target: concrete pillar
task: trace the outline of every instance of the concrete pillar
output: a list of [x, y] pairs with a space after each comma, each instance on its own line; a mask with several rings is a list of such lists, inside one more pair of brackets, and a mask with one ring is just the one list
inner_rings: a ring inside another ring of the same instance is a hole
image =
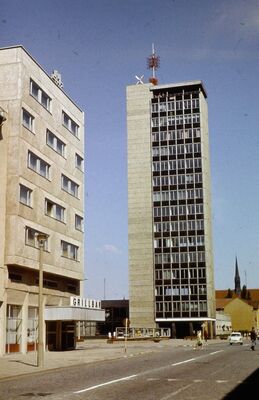
[[57, 350], [61, 350], [62, 348], [62, 321], [56, 321], [56, 348]]
[[81, 337], [81, 323], [82, 322], [78, 321], [76, 323], [76, 337], [79, 341]]
[[0, 338], [0, 356], [4, 355], [5, 353], [6, 334], [6, 302], [2, 301], [4, 302], [0, 302], [0, 333], [1, 331]]
[[216, 336], [215, 333], [215, 322], [213, 321], [208, 321], [208, 338], [212, 339]]
[[[45, 313], [43, 310], [43, 346], [44, 352], [46, 349], [46, 324], [45, 317]], [[46, 303], [47, 297], [48, 296], [43, 296], [43, 309], [44, 311], [45, 309]]]
[[27, 351], [28, 331], [27, 333], [28, 325], [28, 307], [29, 295], [28, 292], [25, 296], [22, 306], [21, 313], [21, 320], [22, 318], [21, 325], [22, 323], [21, 330], [21, 348], [20, 350], [22, 354], [25, 354]]
[[171, 330], [171, 336], [172, 338], [176, 338], [176, 325], [173, 321], [172, 323]]
[[189, 322], [189, 336], [193, 336], [193, 323], [191, 322]]

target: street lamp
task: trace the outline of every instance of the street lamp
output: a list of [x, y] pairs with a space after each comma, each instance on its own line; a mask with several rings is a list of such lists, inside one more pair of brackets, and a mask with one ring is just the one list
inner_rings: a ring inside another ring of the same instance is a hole
[[44, 316], [43, 293], [43, 264], [42, 259], [45, 242], [47, 241], [48, 235], [42, 233], [38, 233], [36, 237], [39, 245], [39, 281], [38, 304], [38, 338], [37, 361], [37, 366], [39, 367], [43, 367], [44, 365]]

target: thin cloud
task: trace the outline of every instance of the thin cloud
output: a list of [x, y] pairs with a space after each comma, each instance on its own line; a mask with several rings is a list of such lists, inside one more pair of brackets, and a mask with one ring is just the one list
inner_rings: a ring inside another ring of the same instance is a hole
[[121, 250], [117, 247], [115, 245], [109, 244], [104, 244], [102, 247], [97, 249], [98, 251], [102, 253], [119, 254], [121, 253]]
[[240, 26], [242, 28], [240, 32], [251, 32], [259, 30], [259, 5], [257, 0], [255, 1], [245, 2], [241, 1], [237, 2], [236, 0], [234, 2], [230, 1], [226, 2], [227, 1], [222, 2], [219, 6], [217, 12], [213, 21], [211, 21], [210, 28], [211, 30], [215, 29], [218, 31], [232, 31], [240, 30]]

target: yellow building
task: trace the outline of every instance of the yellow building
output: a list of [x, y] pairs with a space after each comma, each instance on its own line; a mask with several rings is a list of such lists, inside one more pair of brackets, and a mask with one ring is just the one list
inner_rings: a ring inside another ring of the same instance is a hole
[[253, 325], [253, 307], [248, 304], [243, 300], [238, 298], [234, 298], [226, 304], [224, 311], [231, 316], [232, 324], [232, 329], [236, 331], [250, 331]]
[[254, 325], [255, 329], [259, 329], [258, 322], [258, 308], [254, 309], [252, 305], [248, 304], [248, 302], [244, 300], [237, 297], [232, 298], [216, 298], [216, 307], [217, 311], [223, 311], [225, 315], [230, 315], [231, 317], [232, 331], [250, 331]]

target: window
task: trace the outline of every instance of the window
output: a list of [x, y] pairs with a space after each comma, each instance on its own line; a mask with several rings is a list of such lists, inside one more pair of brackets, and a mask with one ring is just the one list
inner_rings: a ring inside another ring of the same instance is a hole
[[38, 308], [34, 307], [28, 307], [28, 311], [27, 330], [27, 346], [28, 346], [35, 351], [36, 351], [37, 347], [37, 339], [38, 331], [37, 333], [38, 325]]
[[64, 222], [64, 220], [65, 208], [47, 199], [45, 199], [45, 214], [59, 221]]
[[9, 279], [13, 282], [22, 282], [22, 275], [20, 274], [15, 273], [11, 272], [9, 272]]
[[77, 288], [76, 284], [68, 283], [67, 286], [67, 291], [71, 292], [72, 293], [77, 293]]
[[[162, 254], [155, 254], [155, 264], [162, 264]], [[160, 279], [162, 278], [158, 278], [156, 279]]]
[[83, 218], [80, 216], [76, 214], [75, 215], [75, 229], [76, 229], [83, 232]]
[[192, 99], [192, 107], [195, 108], [199, 108], [199, 99]]
[[63, 124], [74, 136], [79, 137], [79, 127], [63, 110], [62, 112]]
[[168, 286], [165, 286], [164, 289], [164, 295], [167, 296], [171, 296], [172, 294], [172, 288]]
[[157, 302], [156, 305], [156, 312], [162, 312], [163, 310], [163, 303], [161, 302]]
[[75, 156], [75, 163], [76, 167], [82, 171], [83, 171], [83, 159], [80, 155], [76, 153]]
[[28, 151], [28, 167], [40, 175], [47, 179], [49, 179], [49, 173], [50, 165], [46, 162], [40, 158], [30, 151]]
[[[40, 232], [32, 228], [28, 227], [26, 227], [25, 230], [25, 244], [32, 247], [39, 248], [39, 243], [37, 239], [37, 235], [43, 232]], [[44, 243], [44, 250], [47, 251], [48, 251], [48, 237], [47, 239]]]
[[199, 305], [200, 311], [205, 311], [203, 312], [207, 311], [207, 303], [205, 302], [199, 302]]
[[64, 157], [65, 155], [65, 148], [66, 146], [64, 142], [60, 140], [57, 136], [47, 129], [46, 134], [46, 142], [49, 147], [50, 147], [55, 151]]
[[155, 279], [160, 280], [162, 279], [162, 270], [156, 270], [155, 273]]
[[171, 305], [173, 306], [173, 311], [178, 312], [180, 312], [181, 307], [180, 302], [175, 302]]
[[20, 185], [20, 191], [19, 202], [23, 204], [31, 207], [31, 201], [32, 195], [31, 197], [32, 191], [32, 190], [25, 186], [21, 184]]
[[156, 103], [154, 104], [152, 104], [152, 111], [153, 113], [157, 113], [158, 111], [158, 104]]
[[179, 286], [173, 286], [172, 291], [172, 295], [177, 296], [179, 296], [180, 292], [180, 290]]
[[62, 256], [76, 261], [78, 260], [78, 246], [72, 244], [64, 241], [61, 241], [61, 250]]
[[162, 296], [163, 294], [163, 287], [161, 286], [156, 286], [155, 289], [155, 295], [158, 296]]
[[51, 98], [32, 80], [30, 82], [30, 93], [43, 107], [49, 111], [50, 111], [51, 102]]
[[[57, 288], [58, 286], [58, 282], [53, 280], [48, 279], [44, 279], [43, 282], [43, 287], [50, 288]], [[39, 280], [37, 277], [36, 279], [36, 283], [38, 286], [39, 282]]]
[[62, 189], [69, 193], [70, 194], [75, 197], [78, 197], [79, 187], [80, 186], [73, 181], [69, 179], [69, 178], [62, 174], [61, 179], [61, 185]]
[[22, 111], [22, 123], [24, 127], [28, 129], [32, 132], [34, 132], [34, 124], [35, 118], [27, 111], [23, 108]]
[[7, 353], [14, 352], [12, 351], [18, 352], [20, 351], [21, 341], [22, 320], [21, 315], [22, 317], [22, 310], [21, 306], [7, 304], [6, 315], [6, 343]]

